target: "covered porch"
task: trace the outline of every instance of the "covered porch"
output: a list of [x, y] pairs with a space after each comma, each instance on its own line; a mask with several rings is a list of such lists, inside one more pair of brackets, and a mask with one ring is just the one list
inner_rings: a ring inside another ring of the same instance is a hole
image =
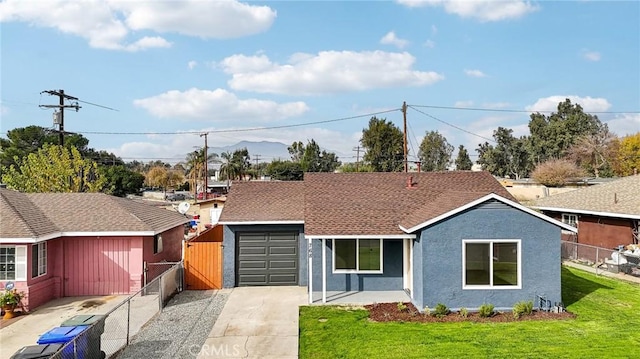
[[[413, 285], [413, 248], [415, 236], [407, 235], [367, 236], [332, 236], [328, 238], [323, 236], [306, 236], [308, 243], [308, 304], [352, 304], [361, 305], [390, 302], [410, 302]], [[345, 257], [354, 256], [350, 259]]]

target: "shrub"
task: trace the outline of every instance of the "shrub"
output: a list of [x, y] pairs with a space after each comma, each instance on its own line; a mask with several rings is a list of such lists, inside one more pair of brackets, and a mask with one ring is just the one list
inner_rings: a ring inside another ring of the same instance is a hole
[[403, 311], [407, 309], [407, 305], [403, 304], [405, 303], [399, 302], [398, 301], [397, 306], [398, 311], [402, 312]]
[[520, 301], [515, 304], [513, 308], [513, 315], [515, 319], [517, 319], [524, 315], [529, 315], [532, 313], [533, 307], [533, 302], [531, 301]]
[[530, 176], [539, 183], [549, 187], [560, 187], [565, 185], [569, 181], [584, 176], [584, 173], [573, 162], [563, 159], [553, 159], [536, 166]]
[[479, 309], [479, 316], [483, 318], [486, 318], [492, 316], [494, 313], [494, 305], [485, 303], [481, 305]]
[[430, 314], [431, 316], [431, 310], [427, 305], [426, 307], [425, 305], [424, 310], [425, 315], [429, 316]]
[[435, 316], [439, 318], [445, 317], [446, 315], [450, 313], [449, 307], [448, 309], [447, 306], [441, 303], [438, 303], [435, 308], [434, 313]]
[[464, 317], [462, 318], [467, 318], [468, 316], [468, 312], [467, 308], [463, 307], [462, 307], [459, 312], [460, 316]]

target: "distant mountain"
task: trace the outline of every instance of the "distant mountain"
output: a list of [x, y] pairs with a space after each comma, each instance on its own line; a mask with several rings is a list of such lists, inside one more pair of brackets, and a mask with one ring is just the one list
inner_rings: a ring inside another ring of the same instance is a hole
[[208, 153], [216, 153], [219, 155], [227, 151], [232, 153], [236, 150], [244, 148], [248, 150], [252, 163], [255, 163], [256, 158], [258, 158], [259, 162], [270, 162], [276, 159], [287, 160], [291, 159], [288, 150], [288, 145], [278, 142], [262, 141], [258, 142], [246, 141], [242, 141], [233, 145], [221, 147], [209, 147]]

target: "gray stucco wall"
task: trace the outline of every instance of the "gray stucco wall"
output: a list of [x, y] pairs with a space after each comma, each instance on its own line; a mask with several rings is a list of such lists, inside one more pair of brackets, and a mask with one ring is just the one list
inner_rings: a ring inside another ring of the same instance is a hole
[[423, 262], [424, 240], [423, 242], [419, 236], [413, 241], [412, 272], [412, 290], [411, 295], [413, 304], [419, 309], [424, 308], [423, 287]]
[[[383, 240], [383, 273], [379, 274], [357, 274], [353, 273], [343, 274], [336, 274], [332, 273], [332, 241], [328, 239], [326, 252], [327, 286], [327, 291], [361, 291], [365, 290], [370, 291], [403, 290], [402, 267], [403, 263], [402, 254], [402, 240], [398, 239], [391, 239]], [[320, 239], [314, 239], [312, 244], [313, 252], [313, 291], [322, 291], [322, 248]]]
[[236, 276], [235, 270], [236, 260], [236, 239], [236, 233], [241, 232], [272, 232], [277, 231], [298, 232], [298, 238], [299, 244], [298, 248], [299, 258], [299, 286], [306, 286], [308, 278], [307, 263], [307, 243], [303, 231], [303, 225], [248, 225], [244, 226], [236, 225], [229, 226], [225, 225], [223, 235], [223, 288], [230, 288], [235, 286]]
[[[465, 307], [471, 310], [477, 308], [484, 303], [493, 304], [497, 309], [510, 310], [517, 301], [530, 300], [537, 306], [536, 295], [542, 295], [552, 302], [561, 302], [561, 270], [560, 243], [561, 229], [553, 224], [499, 202], [480, 205], [436, 224], [422, 231], [413, 252], [421, 252], [423, 257], [423, 265], [419, 267], [417, 261], [415, 268], [424, 275], [421, 281], [418, 274], [414, 278], [415, 304], [418, 308], [435, 307], [437, 303], [442, 303], [451, 308]], [[521, 239], [522, 277], [522, 289], [462, 289], [462, 239]]]

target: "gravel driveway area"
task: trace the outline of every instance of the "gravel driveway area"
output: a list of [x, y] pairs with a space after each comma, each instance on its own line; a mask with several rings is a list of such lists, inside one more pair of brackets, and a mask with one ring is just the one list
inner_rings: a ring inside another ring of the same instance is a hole
[[229, 294], [224, 291], [184, 291], [174, 296], [163, 310], [143, 328], [133, 339], [130, 344], [119, 354], [114, 358], [123, 359], [156, 358], [195, 358], [210, 332], [215, 322], [227, 301]]

